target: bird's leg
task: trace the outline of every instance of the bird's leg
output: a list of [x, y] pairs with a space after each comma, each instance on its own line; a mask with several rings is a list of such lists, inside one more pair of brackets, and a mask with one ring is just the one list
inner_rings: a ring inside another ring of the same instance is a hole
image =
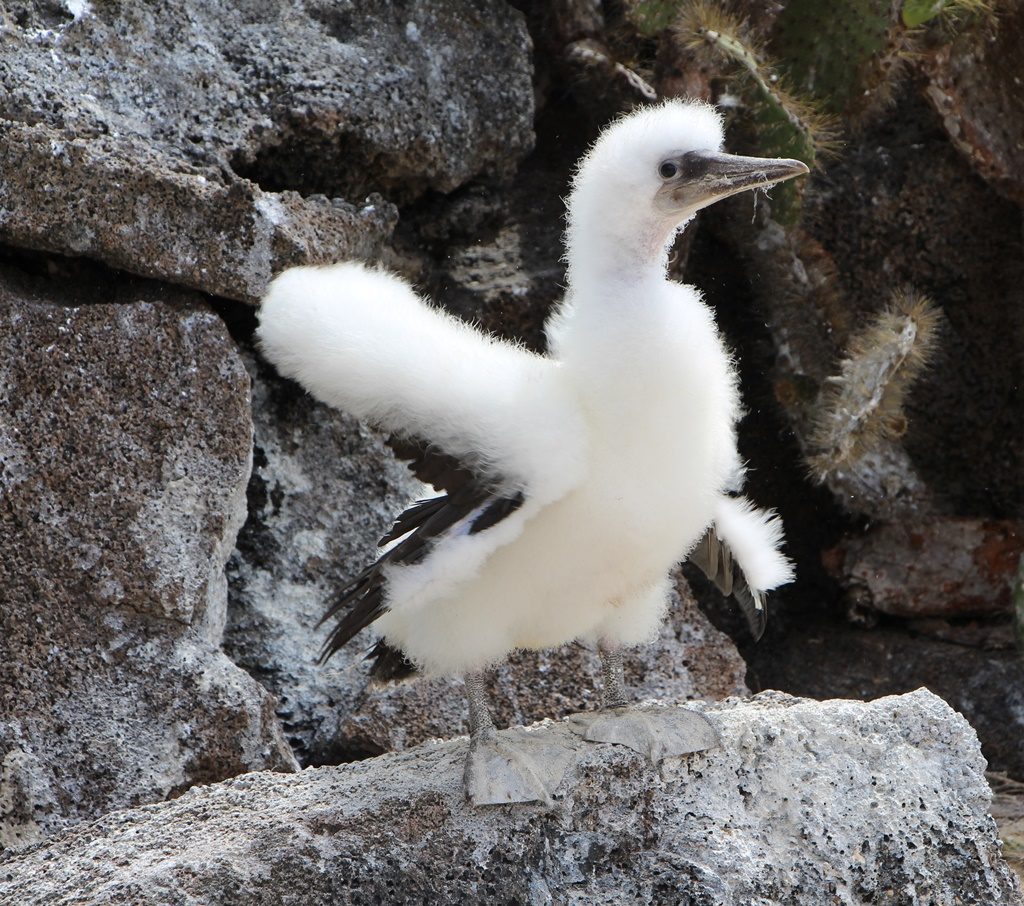
[[469, 705], [470, 741], [464, 772], [464, 784], [467, 797], [475, 805], [539, 802], [551, 804], [553, 792], [563, 776], [567, 763], [564, 747], [552, 746], [546, 739], [523, 730], [498, 732], [489, 713], [483, 672], [472, 672], [465, 675], [466, 692]]
[[708, 719], [699, 712], [679, 707], [637, 709], [629, 707], [625, 691], [622, 648], [601, 640], [599, 644], [603, 682], [601, 711], [576, 714], [570, 718], [570, 727], [588, 741], [623, 744], [646, 756], [656, 765], [665, 758], [697, 752], [718, 746], [720, 741], [717, 731]]
[[623, 655], [621, 648], [617, 646], [611, 646], [604, 642], [599, 642], [599, 651], [602, 667], [602, 708], [606, 710], [627, 707], [628, 703], [625, 689]]
[[465, 677], [466, 692], [469, 708], [470, 734], [471, 742], [492, 738], [497, 732], [490, 713], [487, 700], [487, 695], [484, 683], [485, 677], [482, 672], [470, 672]]

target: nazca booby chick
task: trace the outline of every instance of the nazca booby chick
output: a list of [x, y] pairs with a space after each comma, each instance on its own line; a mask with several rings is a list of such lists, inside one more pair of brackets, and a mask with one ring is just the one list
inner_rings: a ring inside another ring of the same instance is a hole
[[[496, 736], [485, 702], [480, 672], [520, 648], [546, 648], [579, 638], [597, 643], [603, 659], [605, 709], [625, 707], [621, 651], [653, 638], [665, 614], [671, 568], [688, 554], [727, 592], [735, 593], [757, 636], [764, 629], [764, 593], [792, 579], [778, 519], [736, 496], [744, 478], [734, 432], [740, 409], [735, 368], [710, 311], [695, 288], [666, 279], [667, 257], [673, 238], [701, 207], [746, 189], [761, 188], [808, 172], [801, 162], [724, 155], [721, 116], [708, 104], [675, 100], [638, 110], [608, 127], [580, 162], [569, 199], [566, 235], [567, 291], [546, 325], [549, 352], [543, 356], [489, 336], [426, 303], [396, 276], [355, 263], [290, 269], [273, 280], [260, 309], [259, 339], [264, 356], [320, 399], [393, 434], [390, 443], [439, 494], [411, 505], [383, 539], [380, 558], [344, 588], [328, 616], [337, 618], [325, 657], [373, 621], [381, 636], [373, 652], [377, 675], [465, 673], [470, 703], [471, 745], [466, 774], [467, 792], [476, 803], [545, 799], [551, 791], [536, 763]], [[683, 711], [695, 719], [672, 739], [635, 739], [659, 733], [642, 721], [583, 723], [588, 739], [626, 742], [652, 754], [676, 754], [706, 748], [717, 740], [698, 714]]]

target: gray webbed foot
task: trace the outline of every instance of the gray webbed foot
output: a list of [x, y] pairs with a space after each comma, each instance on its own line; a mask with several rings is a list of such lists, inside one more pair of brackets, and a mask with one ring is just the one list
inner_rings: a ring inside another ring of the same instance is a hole
[[464, 782], [467, 798], [475, 805], [487, 805], [536, 802], [551, 805], [554, 792], [565, 773], [572, 753], [564, 747], [548, 741], [540, 735], [521, 731], [508, 731], [501, 733], [494, 731], [476, 736], [471, 740], [464, 771]]
[[497, 732], [487, 708], [483, 672], [471, 672], [465, 677], [470, 719], [470, 743], [464, 769], [464, 786], [467, 797], [475, 806], [536, 802], [551, 805], [554, 792], [564, 775], [572, 756], [571, 750], [551, 740], [550, 735], [542, 731], [511, 730]]
[[648, 758], [654, 766], [665, 759], [717, 747], [723, 743], [714, 724], [697, 711], [676, 707], [671, 707], [641, 710], [627, 707], [617, 707], [608, 710], [590, 711], [569, 717], [569, 727], [590, 742], [610, 742], [628, 746]]
[[573, 715], [569, 719], [571, 729], [588, 741], [625, 745], [646, 756], [656, 765], [666, 758], [704, 751], [721, 745], [719, 734], [710, 720], [701, 713], [681, 708], [637, 709], [621, 707], [597, 712], [585, 712]]
[[626, 745], [649, 759], [656, 766], [665, 758], [700, 752], [721, 745], [719, 734], [710, 720], [701, 713], [676, 707], [640, 709], [626, 706], [627, 696], [624, 681], [623, 652], [619, 647], [601, 642], [599, 646], [603, 679], [602, 711], [582, 712], [569, 717], [570, 729], [588, 741]]

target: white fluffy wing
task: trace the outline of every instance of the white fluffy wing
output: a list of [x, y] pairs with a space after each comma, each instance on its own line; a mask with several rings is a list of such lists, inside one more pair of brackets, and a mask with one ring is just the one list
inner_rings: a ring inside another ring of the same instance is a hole
[[555, 361], [485, 335], [464, 322], [424, 303], [401, 278], [354, 262], [324, 267], [300, 267], [286, 271], [272, 282], [260, 308], [258, 335], [262, 351], [281, 373], [298, 381], [317, 398], [391, 432], [419, 436], [503, 484], [526, 492], [538, 502], [554, 500], [578, 482], [584, 468], [582, 417]]
[[689, 556], [689, 560], [701, 569], [723, 594], [733, 596], [740, 605], [755, 640], [760, 638], [766, 626], [765, 592], [792, 581], [793, 577], [792, 565], [779, 549], [783, 542], [783, 527], [780, 519], [771, 512], [757, 509], [744, 497], [721, 496], [716, 503], [713, 523]]
[[755, 508], [746, 498], [722, 496], [715, 505], [714, 528], [719, 538], [730, 548], [732, 556], [742, 571], [744, 579], [752, 592], [762, 593], [790, 582], [794, 578], [792, 565], [779, 549], [784, 540], [783, 527], [780, 517], [771, 512]]

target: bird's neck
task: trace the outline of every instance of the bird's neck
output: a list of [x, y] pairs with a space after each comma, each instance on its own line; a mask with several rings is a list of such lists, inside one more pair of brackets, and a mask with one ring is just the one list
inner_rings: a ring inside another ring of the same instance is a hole
[[550, 352], [556, 358], [587, 374], [594, 366], [600, 371], [612, 363], [643, 361], [655, 340], [672, 341], [680, 325], [679, 294], [667, 291], [668, 247], [682, 223], [637, 223], [626, 229], [621, 224], [583, 223], [570, 220], [566, 236], [567, 257], [569, 261], [567, 291], [561, 304], [546, 324]]
[[662, 219], [648, 218], [630, 222], [627, 218], [609, 222], [603, 218], [570, 219], [566, 235], [568, 265], [567, 278], [573, 292], [591, 295], [598, 289], [603, 296], [620, 284], [624, 289], [658, 279], [664, 279], [668, 264], [669, 248], [677, 232], [685, 225]]

